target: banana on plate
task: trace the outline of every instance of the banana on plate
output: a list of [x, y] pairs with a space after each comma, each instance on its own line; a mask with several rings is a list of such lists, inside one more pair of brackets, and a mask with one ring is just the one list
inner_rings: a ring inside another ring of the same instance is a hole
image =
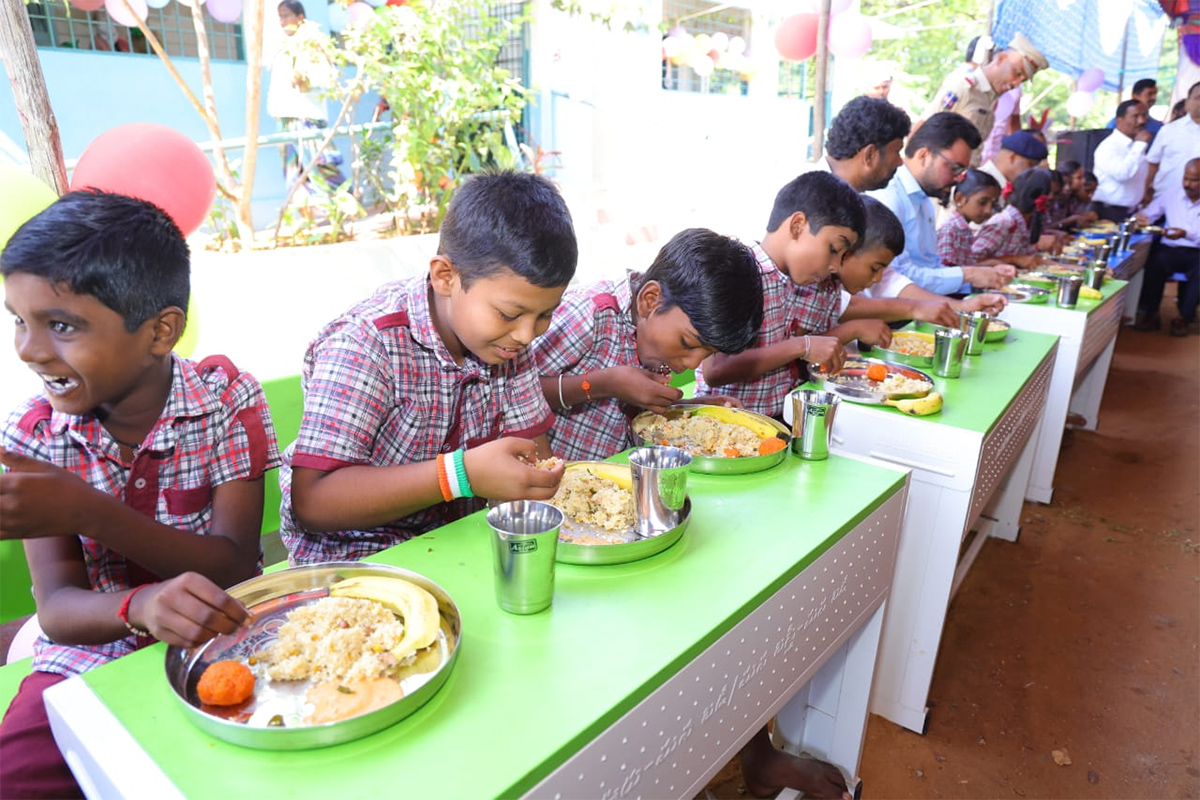
[[349, 578], [332, 586], [329, 591], [331, 596], [371, 600], [382, 604], [403, 620], [404, 628], [401, 640], [390, 650], [399, 663], [411, 654], [432, 644], [437, 637], [440, 627], [440, 615], [436, 598], [424, 588], [405, 580], [377, 575], [367, 575]]
[[891, 399], [885, 400], [885, 404], [896, 408], [902, 412], [914, 416], [925, 416], [939, 412], [944, 406], [943, 396], [937, 392], [933, 392], [921, 398], [895, 400]]

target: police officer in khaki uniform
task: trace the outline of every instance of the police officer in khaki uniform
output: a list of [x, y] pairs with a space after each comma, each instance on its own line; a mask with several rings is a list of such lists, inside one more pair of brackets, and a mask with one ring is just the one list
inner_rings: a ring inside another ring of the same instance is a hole
[[[975, 124], [986, 143], [994, 124], [994, 110], [999, 95], [1030, 79], [1037, 70], [1047, 68], [1049, 63], [1024, 35], [1016, 33], [1008, 47], [996, 54], [984, 65], [968, 71], [957, 70], [946, 78], [925, 113], [923, 118], [942, 111], [950, 111], [960, 114]], [[982, 147], [975, 149], [972, 154], [972, 166], [979, 166]]]

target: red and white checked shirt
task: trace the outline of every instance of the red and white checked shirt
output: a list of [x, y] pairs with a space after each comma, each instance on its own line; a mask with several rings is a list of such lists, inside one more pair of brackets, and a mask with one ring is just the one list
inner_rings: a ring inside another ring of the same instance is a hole
[[[795, 284], [787, 274], [779, 269], [759, 244], [755, 243], [752, 248], [759, 265], [764, 291], [764, 322], [754, 346], [759, 348], [775, 344], [796, 336], [827, 331], [839, 315], [841, 283], [834, 275], [808, 287]], [[704, 382], [702, 365], [696, 371], [696, 395], [729, 395], [741, 401], [747, 410], [774, 417], [779, 416], [788, 392], [808, 378], [798, 360], [775, 368], [752, 382], [712, 387]]]
[[[22, 404], [8, 418], [3, 430], [2, 447], [67, 469], [98, 490], [120, 498], [127, 505], [173, 528], [201, 535], [210, 533], [212, 521], [212, 493], [215, 486], [238, 480], [254, 480], [281, 463], [274, 430], [260, 384], [248, 373], [240, 372], [224, 357], [216, 356], [197, 363], [173, 355], [174, 379], [165, 407], [131, 463], [122, 461], [119, 446], [94, 415], [75, 416], [54, 411], [45, 397], [35, 397]], [[34, 670], [73, 676], [134, 651], [151, 640], [131, 635], [116, 641], [95, 645], [59, 645], [42, 636], [34, 643]], [[80, 541], [89, 581], [94, 592], [117, 592], [157, 579], [142, 567], [94, 540], [80, 536]]]
[[1019, 210], [1013, 205], [1009, 205], [986, 222], [976, 235], [970, 253], [971, 263], [978, 263], [982, 260], [990, 258], [1001, 258], [1011, 255], [1033, 255], [1037, 253], [1036, 246], [1031, 241], [1031, 234]]
[[[530, 346], [530, 353], [540, 375], [555, 378], [564, 373], [575, 376], [617, 366], [641, 367], [636, 344], [636, 329], [632, 313], [632, 284], [640, 283], [640, 274], [632, 273], [623, 281], [603, 281], [588, 287], [568, 290], [554, 315], [550, 328]], [[630, 418], [641, 410], [622, 403], [615, 397], [555, 411], [555, 423], [549, 434], [554, 453], [565, 460], [602, 460], [633, 445], [628, 426]]]
[[296, 443], [286, 451], [281, 476], [281, 536], [293, 565], [362, 558], [483, 508], [482, 499], [464, 499], [438, 504], [374, 529], [308, 532], [295, 519], [291, 499], [291, 466], [330, 471], [353, 465], [386, 466], [427, 461], [462, 447], [469, 448], [505, 436], [533, 438], [547, 432], [554, 420], [526, 350], [508, 363], [491, 366], [468, 354], [461, 366], [454, 361], [430, 317], [427, 276], [389, 283], [322, 329], [309, 347], [303, 364], [304, 411]]
[[952, 209], [948, 213], [944, 223], [937, 231], [937, 239], [938, 255], [941, 263], [946, 266], [959, 266], [971, 264], [971, 250], [975, 235], [971, 230], [968, 222], [959, 211]]

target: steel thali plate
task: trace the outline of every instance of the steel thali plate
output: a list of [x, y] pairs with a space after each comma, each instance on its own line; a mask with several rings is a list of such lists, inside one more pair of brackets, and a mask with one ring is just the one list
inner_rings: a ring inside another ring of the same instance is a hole
[[[697, 453], [685, 444], [671, 444], [689, 450], [693, 457], [691, 467], [692, 471], [710, 474], [725, 475], [746, 474], [769, 469], [781, 463], [787, 456], [791, 433], [789, 428], [782, 423], [770, 417], [743, 409], [726, 409], [735, 418], [744, 416], [748, 420], [753, 420], [756, 425], [767, 425], [774, 429], [776, 437], [784, 441], [784, 447], [770, 454], [741, 457], [724, 457]], [[653, 442], [642, 433], [653, 421], [654, 416], [663, 416], [670, 420], [681, 419], [696, 413], [697, 405], [682, 404], [669, 407], [665, 414], [658, 415], [651, 411], [645, 411], [634, 417], [630, 424], [630, 429], [635, 440], [643, 441], [649, 444], [661, 444], [661, 442]]]

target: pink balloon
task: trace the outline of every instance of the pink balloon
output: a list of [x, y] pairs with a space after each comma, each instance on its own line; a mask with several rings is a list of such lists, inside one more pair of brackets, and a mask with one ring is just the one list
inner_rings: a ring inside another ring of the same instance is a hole
[[367, 24], [374, 13], [374, 9], [365, 2], [352, 2], [347, 9], [349, 25], [352, 27], [361, 27]]
[[80, 157], [71, 179], [71, 189], [97, 188], [146, 200], [162, 208], [175, 222], [185, 236], [195, 232], [203, 222], [216, 195], [216, 181], [209, 159], [192, 140], [174, 129], [154, 123], [130, 123], [110, 129], [91, 142]]
[[842, 13], [849, 9], [852, 4], [852, 0], [832, 0], [831, 4], [830, 13], [831, 17]]
[[1076, 82], [1076, 88], [1078, 91], [1089, 92], [1100, 88], [1104, 82], [1104, 75], [1103, 70], [1097, 67], [1093, 67], [1081, 73]]
[[212, 18], [218, 22], [227, 23], [233, 23], [240, 17], [242, 10], [242, 0], [206, 0], [205, 7]]
[[776, 30], [775, 37], [775, 45], [781, 57], [786, 61], [799, 62], [808, 59], [817, 51], [817, 38], [818, 16], [814, 14], [796, 14], [784, 19]]
[[851, 58], [859, 57], [868, 51], [872, 43], [872, 34], [869, 22], [865, 16], [855, 12], [846, 12], [833, 17], [830, 22], [828, 44], [830, 52], [837, 56]]
[[83, 11], [88, 12], [99, 10], [100, 8], [104, 7], [104, 0], [71, 0], [71, 5], [76, 8]]
[[148, 13], [148, 8], [144, 0], [129, 0], [129, 4], [132, 8], [136, 17], [130, 14], [122, 0], [104, 0], [104, 5], [107, 12], [112, 19], [119, 24], [132, 28], [137, 28], [140, 20], [145, 20]]

